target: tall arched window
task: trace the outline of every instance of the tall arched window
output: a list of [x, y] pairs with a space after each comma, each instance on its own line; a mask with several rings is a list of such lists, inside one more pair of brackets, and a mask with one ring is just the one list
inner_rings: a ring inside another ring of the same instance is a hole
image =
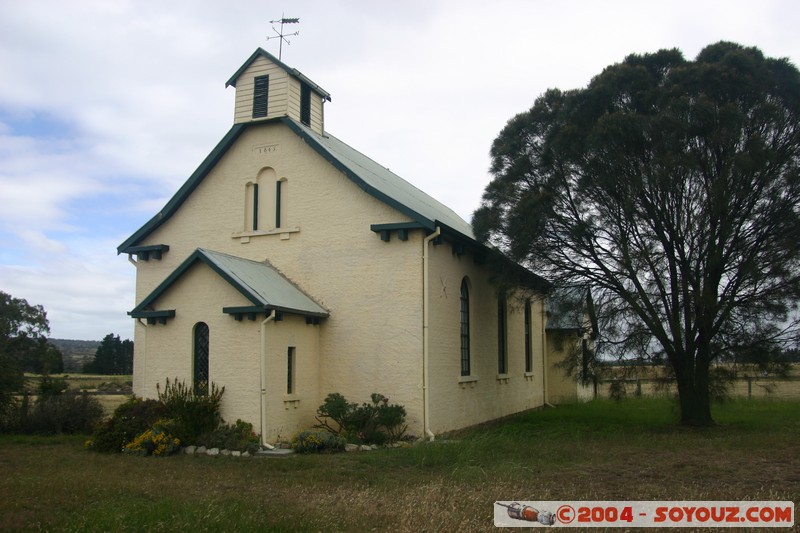
[[207, 324], [203, 322], [198, 322], [194, 328], [193, 351], [193, 383], [195, 394], [200, 395], [206, 395], [209, 388], [209, 328]]
[[248, 182], [246, 186], [245, 215], [245, 230], [257, 231], [259, 228], [259, 206], [260, 202], [259, 197], [259, 184], [256, 182]]
[[280, 203], [280, 199], [274, 200], [271, 195], [271, 188], [277, 179], [275, 170], [269, 167], [263, 167], [255, 178], [250, 180], [245, 183], [244, 227], [243, 228], [245, 232], [250, 232], [269, 231], [271, 228], [271, 210], [274, 205], [279, 211], [280, 207], [275, 205], [273, 201]]
[[461, 376], [469, 376], [471, 372], [470, 363], [470, 329], [469, 290], [467, 278], [464, 278], [461, 283], [460, 296], [460, 350]]
[[504, 292], [501, 292], [498, 296], [498, 317], [497, 321], [498, 327], [498, 374], [502, 375], [507, 374], [507, 340], [506, 307], [506, 296]]
[[525, 372], [532, 372], [533, 363], [532, 360], [532, 331], [531, 320], [532, 316], [531, 307], [531, 301], [527, 300], [525, 304], [524, 318], [525, 344]]

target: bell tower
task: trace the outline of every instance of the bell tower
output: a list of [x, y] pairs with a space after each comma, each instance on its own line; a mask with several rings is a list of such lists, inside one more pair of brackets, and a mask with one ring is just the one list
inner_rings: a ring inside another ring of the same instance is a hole
[[274, 56], [259, 47], [226, 83], [226, 87], [233, 86], [236, 90], [234, 123], [250, 122], [284, 117], [288, 117], [320, 134], [324, 133], [324, 103], [331, 100], [330, 94], [299, 71], [290, 67]]

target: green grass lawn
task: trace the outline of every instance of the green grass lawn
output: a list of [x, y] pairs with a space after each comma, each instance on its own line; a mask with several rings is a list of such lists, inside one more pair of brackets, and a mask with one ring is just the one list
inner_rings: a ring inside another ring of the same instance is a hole
[[101, 455], [83, 450], [83, 438], [63, 437], [46, 438], [2, 436], [0, 442], [0, 530], [111, 531], [492, 531], [493, 502], [500, 500], [786, 500], [800, 501], [800, 403], [771, 401], [735, 401], [714, 409], [718, 427], [703, 429], [677, 427], [674, 403], [656, 399], [632, 399], [619, 403], [601, 401], [529, 412], [503, 421], [409, 448], [329, 455], [294, 456], [280, 459], [179, 456], [164, 458]]

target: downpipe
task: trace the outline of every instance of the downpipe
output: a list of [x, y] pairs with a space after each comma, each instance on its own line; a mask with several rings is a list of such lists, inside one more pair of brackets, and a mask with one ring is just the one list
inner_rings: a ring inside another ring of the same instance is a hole
[[272, 445], [267, 443], [265, 439], [267, 423], [267, 409], [266, 380], [267, 376], [266, 369], [266, 350], [267, 346], [266, 333], [266, 328], [267, 324], [275, 319], [276, 312], [274, 308], [264, 321], [261, 322], [261, 341], [260, 374], [260, 391], [261, 439], [261, 446], [271, 450], [276, 448]]
[[435, 437], [429, 426], [430, 413], [429, 386], [429, 316], [430, 312], [429, 289], [429, 245], [433, 240], [441, 235], [441, 227], [437, 226], [435, 231], [430, 235], [424, 239], [423, 244], [423, 421], [424, 431], [429, 441], [434, 441]]

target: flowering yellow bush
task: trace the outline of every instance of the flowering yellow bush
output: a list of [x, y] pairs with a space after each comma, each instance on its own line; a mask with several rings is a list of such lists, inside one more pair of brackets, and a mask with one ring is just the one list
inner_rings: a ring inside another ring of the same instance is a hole
[[291, 445], [294, 450], [299, 453], [330, 452], [343, 450], [346, 442], [344, 438], [326, 431], [303, 431], [294, 438]]
[[152, 428], [148, 429], [139, 435], [132, 441], [125, 445], [124, 452], [133, 454], [142, 455], [164, 456], [173, 453], [179, 449], [180, 445], [180, 440], [169, 433], [169, 426], [173, 423], [168, 420], [159, 420], [154, 424]]

